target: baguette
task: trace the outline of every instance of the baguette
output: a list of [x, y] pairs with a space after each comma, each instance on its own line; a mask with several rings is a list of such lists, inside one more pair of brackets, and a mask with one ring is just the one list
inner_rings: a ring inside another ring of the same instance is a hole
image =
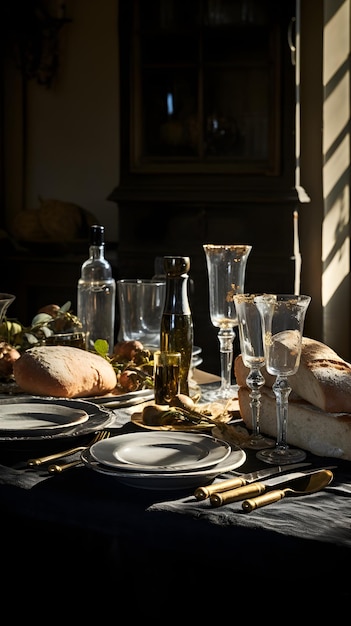
[[[347, 413], [329, 413], [321, 410], [292, 393], [289, 399], [287, 431], [287, 443], [310, 452], [316, 455], [342, 459], [351, 460], [351, 415]], [[276, 400], [273, 391], [267, 387], [263, 387], [261, 396], [260, 419], [260, 431], [273, 437], [277, 437]], [[249, 389], [240, 386], [238, 394], [240, 414], [246, 426], [252, 429]]]
[[103, 395], [111, 391], [116, 387], [117, 381], [116, 374], [111, 364], [102, 356], [78, 348], [67, 346], [38, 346], [25, 351], [14, 364], [13, 369], [15, 381], [24, 392], [35, 395], [71, 398], [88, 397], [98, 395]]
[[[339, 357], [336, 352], [326, 345], [313, 339], [303, 337], [302, 343], [301, 360], [297, 373], [289, 377], [289, 383], [296, 394], [313, 405], [328, 413], [351, 413], [351, 365]], [[246, 378], [249, 372], [244, 363], [240, 354], [235, 360], [234, 367], [234, 372], [238, 386], [246, 386]], [[263, 367], [262, 371], [266, 386], [271, 387], [276, 378], [270, 375]]]

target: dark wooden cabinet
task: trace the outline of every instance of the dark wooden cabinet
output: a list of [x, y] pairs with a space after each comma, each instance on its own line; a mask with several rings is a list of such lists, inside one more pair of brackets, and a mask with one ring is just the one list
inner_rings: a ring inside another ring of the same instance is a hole
[[195, 343], [202, 347], [205, 369], [219, 373], [218, 339], [209, 317], [207, 274], [203, 243], [250, 243], [253, 248], [247, 263], [246, 291], [290, 292], [294, 289], [293, 262], [293, 213], [299, 203], [295, 189], [295, 71], [287, 38], [296, 9], [292, 0], [186, 0], [119, 0], [121, 169], [119, 183], [108, 198], [118, 204], [120, 232], [119, 253], [119, 272], [121, 277], [152, 277], [155, 257], [170, 254], [189, 255], [191, 260], [190, 274], [193, 281], [191, 300], [194, 322]]

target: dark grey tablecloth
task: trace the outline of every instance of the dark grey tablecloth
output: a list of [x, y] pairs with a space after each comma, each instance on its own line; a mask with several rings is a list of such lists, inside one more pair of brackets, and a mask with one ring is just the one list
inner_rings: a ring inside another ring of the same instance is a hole
[[[213, 508], [208, 501], [197, 501], [192, 493], [141, 490], [121, 485], [113, 478], [103, 476], [83, 467], [70, 470], [61, 476], [49, 475], [45, 468], [32, 470], [27, 468], [25, 461], [30, 453], [25, 449], [20, 451], [5, 449], [3, 445], [0, 449], [0, 459], [7, 458], [7, 462], [0, 465], [0, 486], [17, 488], [38, 493], [57, 496], [57, 490], [60, 486], [60, 497], [64, 502], [65, 494], [68, 500], [72, 491], [79, 485], [78, 501], [81, 506], [87, 496], [90, 501], [95, 489], [104, 488], [104, 500], [95, 511], [93, 506], [87, 523], [92, 528], [110, 532], [119, 513], [115, 510], [120, 492], [125, 499], [140, 504], [140, 508], [148, 513], [168, 513], [217, 526], [253, 529], [260, 529], [294, 537], [321, 541], [351, 548], [351, 464], [337, 459], [329, 459], [308, 455], [308, 460], [316, 467], [337, 465], [333, 483], [321, 492], [303, 497], [287, 497], [276, 503], [247, 514], [243, 512], [240, 502], [225, 505], [219, 508]], [[130, 420], [131, 414], [138, 409], [131, 407], [115, 411], [115, 419], [110, 429], [113, 434], [139, 430]], [[247, 451], [247, 459], [244, 465], [238, 469], [239, 473], [266, 466], [257, 460], [254, 453]], [[74, 519], [74, 505], [68, 513], [68, 521], [71, 514]], [[66, 460], [79, 459], [78, 454]], [[52, 443], [46, 444], [46, 453]], [[215, 480], [220, 480], [229, 476], [222, 476]], [[36, 509], [38, 516], [43, 515]], [[63, 485], [67, 491], [62, 491]]]
[[[309, 598], [309, 585], [327, 586], [327, 596], [323, 596], [323, 607], [328, 596], [349, 605], [350, 586], [343, 572], [348, 569], [351, 558], [351, 463], [308, 455], [308, 459], [315, 467], [337, 465], [333, 483], [320, 493], [302, 497], [288, 498], [248, 514], [243, 513], [240, 502], [213, 509], [207, 501], [197, 502], [192, 492], [151, 491], [128, 487], [111, 477], [99, 474], [83, 466], [79, 466], [60, 475], [49, 475], [45, 469], [31, 470], [26, 467], [27, 458], [53, 451], [53, 441], [0, 446], [0, 506], [3, 537], [11, 548], [2, 568], [17, 581], [19, 570], [27, 591], [31, 582], [31, 598], [49, 594], [55, 578], [57, 591], [62, 588], [72, 590], [76, 589], [78, 572], [88, 589], [99, 584], [105, 595], [108, 587], [111, 599], [117, 594], [120, 603], [132, 593], [136, 601], [133, 612], [139, 607], [143, 616], [155, 619], [155, 598], [159, 612], [163, 603], [164, 620], [172, 606], [172, 617], [179, 598], [186, 599], [186, 616], [193, 609], [193, 619], [206, 618], [210, 606], [215, 603], [218, 615], [232, 617], [245, 600], [250, 605], [252, 597], [263, 606], [274, 587], [274, 605], [287, 594], [297, 596], [296, 579]], [[136, 408], [116, 410], [111, 434], [142, 431], [129, 420]], [[257, 460], [254, 453], [248, 451], [246, 462], [236, 471], [245, 472], [267, 466]], [[183, 599], [179, 605], [179, 619], [185, 616]], [[57, 448], [66, 448], [66, 440], [55, 444]], [[66, 574], [56, 574], [63, 566]], [[271, 601], [265, 612], [273, 608]]]

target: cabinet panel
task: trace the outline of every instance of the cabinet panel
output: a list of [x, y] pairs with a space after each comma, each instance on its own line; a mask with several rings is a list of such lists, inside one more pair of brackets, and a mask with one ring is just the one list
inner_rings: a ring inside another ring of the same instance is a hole
[[277, 174], [279, 170], [281, 137], [280, 128], [282, 33], [282, 3], [272, 0], [258, 3], [252, 1], [212, 2], [204, 0], [190, 2], [167, 0], [145, 2], [134, 0], [130, 2], [129, 21], [124, 19], [124, 38], [128, 37], [127, 23], [130, 29], [126, 56], [121, 56], [123, 64], [127, 63], [130, 83], [130, 168], [132, 172], [146, 173], [161, 172], [212, 172]]

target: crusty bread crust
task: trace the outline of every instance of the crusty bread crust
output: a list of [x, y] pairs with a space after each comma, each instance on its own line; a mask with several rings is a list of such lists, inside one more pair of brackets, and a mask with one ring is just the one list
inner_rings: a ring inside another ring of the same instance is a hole
[[[289, 399], [287, 430], [287, 440], [288, 444], [308, 451], [316, 455], [351, 460], [351, 413], [329, 413], [321, 410], [292, 393]], [[276, 438], [277, 430], [276, 403], [274, 392], [267, 387], [263, 387], [261, 396], [260, 419], [260, 428], [261, 432]], [[248, 428], [252, 429], [249, 390], [241, 386], [238, 393], [240, 412], [242, 418]]]
[[36, 395], [70, 398], [87, 397], [98, 395], [103, 395], [111, 391], [116, 387], [117, 381], [116, 374], [111, 364], [100, 355], [69, 346], [42, 346], [31, 348], [25, 352], [17, 360], [13, 369], [15, 381], [24, 392]]
[[297, 394], [311, 403], [324, 411], [333, 413], [342, 412], [351, 413], [351, 365], [339, 357], [337, 353], [325, 344], [304, 336], [303, 340], [300, 366], [297, 372], [290, 379], [291, 386]]
[[[302, 345], [301, 360], [297, 373], [289, 377], [289, 383], [295, 393], [315, 406], [328, 413], [351, 413], [351, 365], [339, 357], [336, 352], [326, 345], [318, 341], [303, 336]], [[246, 378], [249, 371], [244, 365], [240, 354], [235, 360], [234, 367], [235, 378], [239, 386], [246, 386]], [[266, 386], [271, 387], [275, 380], [274, 376], [269, 375], [263, 367], [262, 372], [265, 378]]]

